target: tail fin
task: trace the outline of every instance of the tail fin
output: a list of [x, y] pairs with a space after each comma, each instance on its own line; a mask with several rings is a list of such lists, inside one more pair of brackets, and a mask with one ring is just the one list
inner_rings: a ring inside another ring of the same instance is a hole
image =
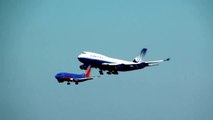
[[147, 51], [147, 48], [143, 48], [138, 56], [134, 58], [136, 59], [133, 60], [133, 62], [139, 63], [143, 62], [144, 57]]
[[85, 73], [86, 77], [90, 77], [91, 67], [92, 69], [91, 65], [89, 65]]

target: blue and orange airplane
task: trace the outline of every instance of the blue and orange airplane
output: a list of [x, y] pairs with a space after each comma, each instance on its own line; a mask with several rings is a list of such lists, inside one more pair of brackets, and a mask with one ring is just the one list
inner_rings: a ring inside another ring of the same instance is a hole
[[91, 66], [88, 66], [88, 67], [85, 73], [79, 74], [70, 73], [62, 72], [55, 75], [55, 77], [58, 81], [60, 83], [67, 82], [67, 85], [70, 85], [70, 82], [74, 82], [77, 86], [79, 82], [83, 82], [88, 80], [92, 80], [94, 77], [95, 76], [91, 77], [90, 74], [91, 70]]

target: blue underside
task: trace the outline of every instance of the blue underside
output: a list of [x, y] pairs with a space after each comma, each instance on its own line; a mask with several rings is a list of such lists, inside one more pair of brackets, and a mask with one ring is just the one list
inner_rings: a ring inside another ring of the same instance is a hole
[[145, 63], [141, 63], [136, 65], [125, 65], [123, 64], [115, 66], [106, 66], [108, 65], [104, 66], [101, 64], [106, 63], [112, 63], [112, 62], [100, 60], [94, 59], [82, 58], [78, 58], [80, 62], [84, 63], [84, 65], [92, 65], [92, 67], [96, 67], [101, 69], [104, 70], [110, 70], [114, 71], [112, 70], [121, 71], [127, 71], [141, 69], [147, 66], [149, 65]]
[[87, 65], [91, 64], [94, 65], [102, 65], [102, 63], [112, 63], [107, 61], [94, 59], [84, 58], [78, 58], [79, 60], [80, 61], [85, 64], [89, 64]]

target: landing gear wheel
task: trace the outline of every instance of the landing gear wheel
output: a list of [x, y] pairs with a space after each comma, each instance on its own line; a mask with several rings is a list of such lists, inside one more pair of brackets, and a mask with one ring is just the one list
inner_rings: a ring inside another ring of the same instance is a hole
[[118, 75], [118, 71], [113, 71], [112, 74]]
[[86, 70], [88, 66], [86, 65], [80, 65], [80, 69], [82, 70]]
[[67, 85], [70, 85], [70, 82], [67, 82]]
[[75, 81], [75, 85], [78, 85], [80, 83], [76, 82]]
[[109, 75], [113, 74], [109, 71], [106, 73]]
[[80, 69], [83, 70], [84, 70], [84, 65], [80, 65]]
[[101, 70], [99, 71], [100, 75], [103, 75], [103, 71]]

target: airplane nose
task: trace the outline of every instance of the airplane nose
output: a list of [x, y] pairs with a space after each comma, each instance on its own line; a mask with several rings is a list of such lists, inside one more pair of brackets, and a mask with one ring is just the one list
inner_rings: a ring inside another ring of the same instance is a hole
[[57, 73], [55, 76], [56, 80], [57, 79], [59, 78]]
[[60, 76], [60, 75], [61, 74], [56, 74], [55, 77], [58, 81], [61, 77]]
[[60, 74], [56, 74], [55, 77], [59, 83], [62, 83], [63, 81], [61, 78]]
[[81, 53], [78, 57], [78, 59], [82, 57], [82, 55]]
[[78, 60], [83, 63], [84, 63], [85, 59], [89, 56], [86, 55], [86, 52], [81, 53], [78, 57]]
[[78, 60], [81, 61], [82, 57], [81, 53], [78, 57]]

